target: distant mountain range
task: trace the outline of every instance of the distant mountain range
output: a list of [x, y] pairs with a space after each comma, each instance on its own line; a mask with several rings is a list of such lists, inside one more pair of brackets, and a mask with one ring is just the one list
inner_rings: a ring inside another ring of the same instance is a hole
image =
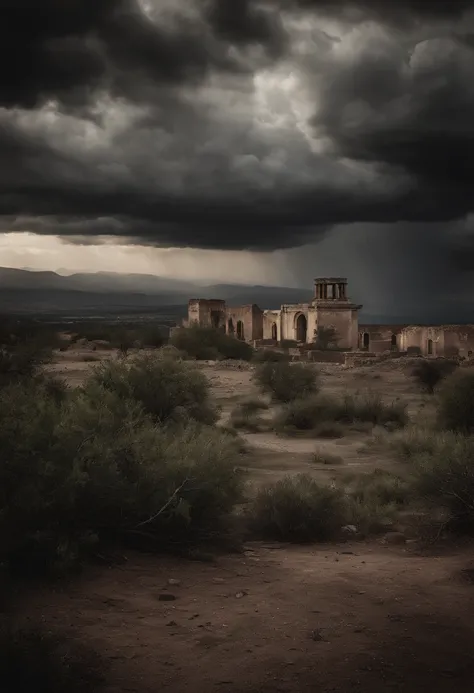
[[141, 274], [122, 274], [111, 272], [77, 273], [67, 276], [51, 271], [37, 271], [0, 267], [0, 312], [48, 313], [109, 311], [115, 313], [125, 310], [146, 311], [172, 306], [180, 307], [178, 312], [183, 315], [189, 298], [220, 298], [233, 305], [256, 303], [263, 308], [277, 309], [284, 303], [296, 303], [311, 300], [311, 290], [265, 286], [254, 286], [231, 284], [201, 285], [192, 282]]
[[[282, 304], [308, 302], [312, 297], [312, 290], [274, 286], [227, 284], [208, 285], [145, 274], [124, 274], [109, 272], [62, 274], [63, 270], [53, 271], [43, 271], [0, 267], [0, 313], [13, 313], [42, 316], [66, 315], [77, 316], [140, 314], [161, 314], [178, 321], [187, 314], [187, 303], [190, 298], [213, 298], [222, 299], [234, 306], [256, 303], [261, 309], [278, 309]], [[466, 310], [445, 310], [441, 316], [435, 306], [430, 315], [426, 310], [423, 316], [414, 314], [396, 315], [375, 315], [362, 310], [360, 316], [360, 324], [429, 324], [473, 321], [470, 310], [468, 320], [462, 318]]]

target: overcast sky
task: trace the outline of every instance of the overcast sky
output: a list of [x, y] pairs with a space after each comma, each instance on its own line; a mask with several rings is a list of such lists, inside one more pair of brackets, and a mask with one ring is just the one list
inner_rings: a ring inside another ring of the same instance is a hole
[[55, 269], [148, 272], [185, 278], [297, 285], [310, 284], [314, 274], [346, 274], [359, 300], [379, 311], [414, 304], [431, 308], [448, 300], [470, 306], [474, 284], [474, 4], [472, 0], [167, 0], [43, 0], [33, 8], [30, 0], [0, 0], [0, 265]]

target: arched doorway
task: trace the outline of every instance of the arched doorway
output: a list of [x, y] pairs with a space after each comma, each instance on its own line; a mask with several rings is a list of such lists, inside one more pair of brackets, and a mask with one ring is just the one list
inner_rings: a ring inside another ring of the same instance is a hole
[[391, 345], [392, 349], [396, 349], [397, 347], [397, 336], [396, 334], [392, 334], [391, 339]]
[[427, 351], [428, 355], [432, 355], [433, 353], [433, 340], [429, 339], [428, 338], [427, 347]]
[[231, 317], [228, 321], [227, 330], [229, 335], [233, 336], [235, 331], [234, 328], [234, 326], [232, 318]]
[[299, 314], [296, 319], [296, 338], [297, 342], [306, 343], [307, 337], [307, 320], [304, 314]]
[[365, 332], [363, 334], [363, 349], [367, 349], [368, 351], [370, 344], [370, 337], [369, 333]]
[[237, 338], [240, 340], [244, 340], [244, 326], [242, 321], [238, 321], [237, 324]]
[[273, 323], [272, 326], [271, 330], [272, 340], [277, 341], [277, 327], [276, 323]]
[[218, 311], [211, 311], [211, 322], [212, 326], [215, 330], [219, 328], [221, 315]]

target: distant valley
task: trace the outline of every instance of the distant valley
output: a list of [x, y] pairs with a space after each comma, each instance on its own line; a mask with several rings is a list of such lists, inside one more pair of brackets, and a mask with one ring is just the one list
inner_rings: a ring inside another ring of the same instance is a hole
[[0, 311], [4, 313], [51, 314], [71, 313], [78, 314], [135, 312], [139, 311], [162, 312], [163, 308], [172, 307], [180, 318], [184, 315], [189, 298], [221, 298], [234, 305], [256, 303], [263, 308], [279, 308], [282, 303], [309, 301], [312, 293], [306, 289], [228, 284], [206, 285], [149, 275], [105, 272], [91, 273], [78, 273], [67, 276], [51, 271], [36, 271], [0, 267]]
[[[88, 273], [84, 272], [68, 275], [58, 272], [0, 267], [0, 313], [19, 314], [42, 318], [46, 316], [102, 317], [107, 316], [118, 320], [125, 316], [166, 317], [167, 321], [180, 321], [187, 313], [187, 303], [190, 298], [216, 298], [225, 300], [229, 305], [243, 305], [255, 303], [262, 309], [278, 309], [282, 304], [308, 302], [312, 298], [311, 289], [274, 286], [227, 284], [208, 285], [175, 279], [143, 274], [123, 274], [111, 272]], [[370, 313], [362, 309], [359, 322], [369, 324], [428, 324], [472, 322], [471, 312], [462, 307], [447, 307], [440, 313], [440, 307], [434, 306], [430, 314], [381, 315]]]

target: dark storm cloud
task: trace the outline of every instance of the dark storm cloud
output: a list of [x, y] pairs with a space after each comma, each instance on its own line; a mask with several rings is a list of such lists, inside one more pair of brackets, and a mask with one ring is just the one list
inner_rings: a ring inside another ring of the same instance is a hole
[[[126, 96], [133, 90], [134, 81], [152, 80], [156, 83], [173, 84], [203, 79], [211, 68], [230, 72], [242, 70], [243, 66], [228, 56], [228, 46], [218, 42], [212, 35], [206, 35], [198, 16], [194, 22], [182, 17], [177, 23], [177, 29], [172, 30], [148, 17], [141, 8], [138, 0], [63, 0], [44, 0], [34, 3], [29, 0], [0, 0], [0, 103], [8, 107], [15, 106], [33, 108], [46, 99], [58, 99], [73, 106], [93, 98], [97, 89], [105, 89]], [[261, 21], [261, 37], [255, 35], [255, 41], [272, 38]]]
[[300, 8], [314, 10], [333, 16], [339, 17], [343, 16], [349, 19], [363, 21], [370, 18], [389, 23], [398, 23], [407, 24], [421, 20], [430, 20], [441, 21], [458, 19], [473, 8], [472, 0], [389, 0], [385, 1], [377, 0], [292, 0]]
[[[29, 230], [78, 238], [109, 235], [151, 244], [211, 248], [288, 248], [326, 234], [335, 225], [356, 223], [439, 222], [459, 219], [474, 210], [474, 59], [471, 2], [328, 0], [149, 0], [150, 12], [136, 0], [41, 0], [0, 0], [0, 213], [2, 230]], [[280, 69], [263, 111], [259, 112], [259, 88], [253, 80], [262, 68]], [[342, 27], [337, 37], [323, 22], [330, 15]], [[285, 93], [289, 75], [301, 78], [301, 87]], [[309, 118], [299, 115], [300, 98], [307, 100]], [[353, 21], [355, 36], [347, 30]]]
[[210, 0], [206, 8], [206, 17], [217, 35], [232, 43], [245, 45], [255, 43], [264, 46], [268, 52], [276, 57], [282, 54], [287, 44], [287, 36], [280, 17], [274, 5], [267, 3], [258, 4], [253, 0]]

